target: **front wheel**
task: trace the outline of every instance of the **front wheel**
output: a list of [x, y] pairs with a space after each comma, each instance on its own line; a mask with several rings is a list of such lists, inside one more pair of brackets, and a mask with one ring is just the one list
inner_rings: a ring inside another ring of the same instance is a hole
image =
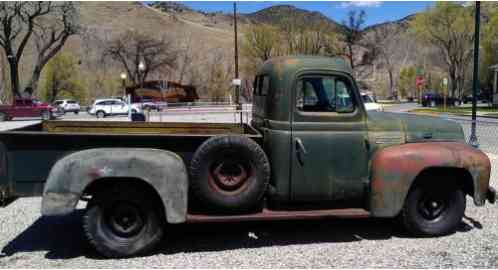
[[150, 200], [153, 196], [148, 192], [144, 192], [140, 186], [135, 187], [131, 186], [118, 186], [105, 192], [102, 191], [93, 196], [87, 207], [83, 222], [85, 234], [90, 242], [95, 248], [100, 253], [106, 257], [113, 258], [129, 257], [144, 254], [150, 251], [159, 243], [162, 238], [164, 229], [161, 211], [155, 200]]
[[445, 235], [454, 232], [461, 221], [465, 211], [466, 205], [465, 194], [461, 189], [455, 186], [438, 186], [420, 185], [413, 188], [409, 193], [406, 199], [404, 207], [401, 213], [401, 218], [404, 225], [407, 230], [415, 235], [436, 236]]
[[106, 115], [104, 111], [99, 111], [96, 113], [96, 117], [99, 118], [104, 118]]

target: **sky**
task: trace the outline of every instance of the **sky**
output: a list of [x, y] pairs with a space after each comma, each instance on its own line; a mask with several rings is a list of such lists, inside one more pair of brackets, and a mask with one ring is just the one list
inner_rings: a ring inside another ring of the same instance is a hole
[[[400, 19], [412, 14], [425, 10], [434, 4], [434, 2], [384, 1], [365, 1], [347, 2], [299, 1], [295, 2], [277, 1], [264, 1], [258, 2], [242, 1], [238, 1], [238, 12], [243, 13], [251, 13], [271, 6], [287, 4], [303, 9], [311, 11], [318, 11], [337, 22], [342, 22], [347, 16], [348, 11], [353, 10], [365, 10], [367, 15], [365, 25], [366, 26]], [[182, 3], [194, 9], [209, 12], [214, 12], [221, 11], [226, 13], [233, 12], [233, 2], [229, 1], [224, 2], [208, 1], [186, 1]]]

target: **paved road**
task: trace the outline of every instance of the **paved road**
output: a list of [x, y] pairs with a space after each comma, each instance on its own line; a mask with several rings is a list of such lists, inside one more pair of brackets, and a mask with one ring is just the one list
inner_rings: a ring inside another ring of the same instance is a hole
[[417, 108], [421, 106], [416, 103], [402, 103], [400, 104], [389, 104], [384, 107], [384, 110], [387, 112], [396, 112], [398, 113], [403, 112], [407, 112], [409, 111]]

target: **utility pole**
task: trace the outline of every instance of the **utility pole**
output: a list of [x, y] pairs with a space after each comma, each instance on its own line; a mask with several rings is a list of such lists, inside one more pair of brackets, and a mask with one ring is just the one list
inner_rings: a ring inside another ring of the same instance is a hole
[[237, 22], [237, 10], [236, 3], [235, 1], [233, 5], [234, 27], [234, 44], [235, 72], [235, 78], [233, 82], [235, 86], [236, 104], [236, 110], [241, 112], [240, 113], [240, 122], [241, 126], [243, 124], [243, 120], [242, 109], [240, 98], [240, 91], [241, 81], [239, 77], [238, 55], [238, 43]]
[[476, 148], [480, 147], [479, 146], [478, 139], [476, 135], [476, 122], [477, 114], [476, 116], [477, 98], [477, 92], [479, 76], [479, 47], [479, 43], [480, 29], [479, 31], [480, 23], [480, 1], [476, 1], [475, 18], [475, 22], [474, 45], [474, 60], [473, 65], [474, 63], [473, 76], [473, 87], [472, 110], [472, 116], [471, 135], [469, 140], [469, 144]]

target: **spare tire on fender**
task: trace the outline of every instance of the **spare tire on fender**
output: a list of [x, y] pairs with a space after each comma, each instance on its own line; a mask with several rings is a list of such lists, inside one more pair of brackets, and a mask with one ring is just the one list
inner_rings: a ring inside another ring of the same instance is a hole
[[270, 174], [270, 165], [267, 157], [262, 148], [255, 142], [251, 139], [243, 136], [216, 136], [207, 140], [196, 150], [191, 161], [190, 170], [190, 180], [191, 190], [195, 198], [206, 205], [203, 206], [216, 211], [227, 213], [237, 213], [250, 211], [255, 209], [260, 203], [268, 185]]

